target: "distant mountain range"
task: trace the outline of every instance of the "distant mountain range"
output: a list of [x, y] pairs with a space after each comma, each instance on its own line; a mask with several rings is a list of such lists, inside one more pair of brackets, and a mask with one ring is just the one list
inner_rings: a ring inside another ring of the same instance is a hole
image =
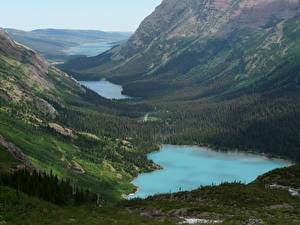
[[130, 32], [106, 32], [95, 30], [79, 30], [57, 29], [39, 29], [31, 31], [25, 31], [8, 28], [4, 29], [9, 33], [14, 40], [33, 49], [42, 54], [49, 60], [53, 61], [62, 60], [66, 60], [69, 56], [68, 50], [72, 47], [88, 43], [103, 42], [111, 42], [115, 44], [118, 44], [128, 39], [131, 34]]

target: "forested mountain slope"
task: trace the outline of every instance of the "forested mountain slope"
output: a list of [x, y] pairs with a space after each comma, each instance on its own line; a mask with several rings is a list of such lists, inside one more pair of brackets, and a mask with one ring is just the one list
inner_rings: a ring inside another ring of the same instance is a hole
[[272, 92], [278, 89], [288, 91], [299, 91], [299, 56], [300, 2], [296, 0], [270, 0], [266, 1], [258, 0], [215, 0], [211, 1], [203, 0], [165, 0], [150, 16], [145, 19], [132, 37], [125, 43], [112, 49], [106, 53], [80, 61], [71, 61], [62, 67], [82, 79], [87, 78], [108, 77], [115, 81], [125, 84], [125, 93], [140, 96], [152, 96], [164, 94], [185, 88], [194, 88], [192, 96], [207, 96], [225, 94], [235, 94], [258, 91], [265, 92]]
[[195, 144], [213, 146], [223, 149], [236, 149], [269, 153], [299, 160], [300, 132], [299, 118], [300, 114], [300, 16], [300, 2], [296, 0], [211, 0], [165, 0], [150, 16], [145, 19], [132, 37], [125, 43], [98, 56], [79, 61], [75, 60], [63, 65], [63, 69], [73, 76], [82, 79], [99, 79], [103, 77], [124, 84], [124, 94], [145, 97], [140, 101], [151, 102], [156, 105], [156, 110], [149, 114], [150, 118], [168, 123], [170, 135], [164, 140], [169, 143], [178, 144]]
[[144, 129], [138, 122], [131, 118], [139, 117], [151, 109], [151, 105], [143, 104], [128, 105], [124, 103], [118, 103], [102, 98], [95, 93], [82, 87], [71, 77], [52, 66], [42, 57], [30, 49], [14, 42], [4, 30], [0, 30], [0, 146], [8, 151], [21, 160], [20, 164], [24, 164], [33, 169], [43, 170], [48, 173], [51, 171], [61, 179], [69, 179], [81, 188], [87, 188], [101, 194], [103, 199], [115, 199], [120, 197], [121, 193], [132, 192], [135, 188], [130, 182], [132, 178], [142, 171], [150, 171], [157, 167], [146, 159], [145, 152], [156, 148], [155, 143], [143, 130]]

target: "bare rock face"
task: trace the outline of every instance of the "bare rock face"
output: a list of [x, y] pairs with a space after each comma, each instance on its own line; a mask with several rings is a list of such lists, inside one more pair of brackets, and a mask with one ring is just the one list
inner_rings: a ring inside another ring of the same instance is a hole
[[[65, 103], [61, 101], [64, 97], [63, 92], [67, 91], [70, 93], [84, 93], [85, 89], [80, 86], [81, 85], [69, 76], [48, 63], [43, 57], [31, 49], [12, 40], [6, 31], [0, 29], [0, 60], [1, 64], [0, 77], [1, 82], [0, 87], [0, 101], [7, 103], [17, 103], [21, 105], [29, 105], [36, 109], [30, 114], [47, 115], [53, 119], [56, 117], [57, 113], [56, 109], [52, 106], [53, 102], [63, 108]], [[37, 117], [29, 114], [27, 113], [21, 113], [23, 117]]]
[[252, 219], [248, 220], [245, 224], [244, 222], [244, 225], [263, 225], [264, 224], [262, 220], [258, 219]]
[[5, 139], [1, 134], [0, 137], [0, 144], [4, 147], [16, 158], [29, 169], [33, 170], [37, 170], [37, 168], [30, 162], [26, 156], [22, 151], [21, 149], [14, 145], [14, 144], [7, 141]]
[[49, 103], [45, 100], [41, 98], [36, 98], [35, 101], [35, 106], [42, 112], [51, 116], [52, 120], [53, 119], [56, 117], [56, 113], [57, 113], [55, 108]]
[[43, 57], [35, 52], [31, 49], [20, 44], [15, 42], [8, 34], [5, 30], [0, 29], [0, 48], [5, 57], [6, 56], [22, 61], [23, 61], [32, 65], [38, 70], [44, 73], [48, 71], [50, 65], [49, 64]]
[[203, 38], [203, 37], [214, 34], [218, 32], [228, 32], [238, 28], [247, 28], [258, 29], [269, 22], [273, 18], [283, 19], [284, 20], [293, 17], [299, 10], [300, 4], [299, 0], [241, 0], [237, 1], [231, 0], [164, 0], [161, 5], [157, 7], [155, 11], [143, 21], [138, 29], [129, 41], [107, 53], [112, 55], [111, 60], [125, 59], [144, 48], [151, 48], [155, 41], [160, 40], [169, 40], [173, 38], [184, 38], [195, 36]]
[[2, 52], [6, 55], [8, 55], [16, 57], [20, 57], [21, 53], [17, 50], [15, 42], [14, 42], [5, 30], [0, 29], [0, 48]]
[[13, 59], [25, 65], [24, 69], [27, 77], [33, 82], [41, 88], [41, 89], [48, 90], [54, 86], [47, 79], [47, 75], [50, 65], [44, 58], [44, 57], [38, 54], [31, 49], [16, 42], [10, 37], [6, 31], [0, 29], [0, 57], [3, 56], [7, 58]]
[[53, 129], [54, 130], [58, 133], [63, 134], [61, 135], [68, 136], [73, 138], [77, 138], [76, 134], [75, 136], [73, 130], [69, 129], [70, 128], [63, 127], [60, 125], [56, 123], [50, 123], [49, 122], [48, 127]]
[[0, 30], [0, 37], [2, 41], [3, 39], [5, 43], [6, 42], [8, 44], [7, 48], [9, 48], [9, 46], [14, 47], [16, 46], [15, 43], [5, 30], [1, 29]]
[[[14, 90], [18, 89], [19, 93], [23, 92], [22, 95], [26, 95], [30, 93], [33, 88], [32, 86], [37, 87], [41, 90], [48, 90], [55, 87], [54, 86], [47, 76], [50, 66], [50, 64], [40, 55], [35, 52], [31, 49], [16, 42], [10, 37], [6, 31], [0, 29], [0, 58], [6, 62], [6, 66], [11, 68], [15, 66], [22, 68], [18, 70], [15, 74], [0, 73], [0, 76], [9, 76], [9, 83], [13, 80], [21, 80], [19, 79], [22, 75], [22, 82], [18, 82], [19, 86], [16, 81], [14, 84], [10, 84], [11, 88], [13, 87]], [[6, 82], [6, 86], [8, 87], [8, 82]]]

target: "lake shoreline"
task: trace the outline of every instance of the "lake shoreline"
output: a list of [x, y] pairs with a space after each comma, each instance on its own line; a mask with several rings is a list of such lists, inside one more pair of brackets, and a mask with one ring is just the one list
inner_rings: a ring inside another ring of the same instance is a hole
[[[126, 198], [137, 194], [141, 189], [141, 187], [132, 183], [132, 181], [133, 181], [141, 175], [142, 174], [144, 173], [140, 173], [140, 174], [133, 178], [133, 180], [132, 179], [131, 184], [135, 186], [138, 189], [135, 192], [127, 194], [122, 194], [122, 198], [123, 198], [127, 199]], [[147, 172], [147, 174], [150, 174], [160, 170], [163, 170], [164, 168], [164, 167], [160, 165], [155, 163], [156, 162], [152, 162], [158, 167], [159, 167], [159, 168], [152, 170], [154, 171]], [[158, 146], [160, 147], [156, 150], [148, 154], [151, 154], [157, 152], [163, 151], [163, 146], [164, 146], [163, 144]]]
[[89, 81], [77, 80], [78, 83], [86, 88], [87, 88], [93, 91], [99, 95], [100, 96], [104, 98], [112, 100], [112, 101], [117, 100], [131, 99], [133, 97], [125, 95], [122, 94], [123, 88], [122, 86], [111, 82], [108, 80], [104, 78], [103, 78], [97, 81]]
[[82, 44], [73, 46], [65, 50], [69, 55], [73, 56], [80, 55], [84, 55], [87, 57], [91, 57], [96, 56], [103, 53], [104, 52], [109, 50], [115, 46], [115, 43], [112, 41], [98, 41], [94, 42], [84, 43]]
[[[281, 156], [273, 154], [264, 153], [255, 151], [256, 150], [248, 150], [230, 149], [232, 148], [225, 149], [221, 149], [217, 147], [214, 148], [213, 146], [202, 145], [192, 144], [194, 145], [182, 144], [163, 144], [159, 146], [176, 146], [189, 147], [202, 148], [208, 151], [217, 152], [231, 153], [235, 153], [250, 154], [259, 155], [267, 159], [274, 160], [278, 160], [289, 163], [293, 164], [297, 163], [291, 159], [285, 158]], [[156, 151], [150, 153], [158, 152], [161, 150], [156, 150], [158, 151]]]
[[[198, 145], [194, 144], [192, 145], [184, 144], [180, 145], [168, 144], [160, 144], [158, 147], [158, 149], [148, 154], [157, 153], [163, 151], [164, 146], [175, 146], [188, 147], [199, 148], [200, 151], [201, 149], [201, 148], [207, 151], [217, 152], [230, 153], [239, 153], [247, 155], [248, 154], [252, 154], [261, 156], [266, 159], [275, 160], [279, 160], [283, 162], [289, 163], [292, 165], [296, 164], [295, 163], [294, 161], [280, 157], [279, 156], [262, 153], [257, 152], [253, 151], [246, 151], [235, 149], [229, 149], [225, 150], [219, 149], [212, 149], [212, 147]], [[132, 196], [138, 194], [138, 193], [141, 189], [141, 187], [137, 185], [136, 185], [131, 182], [137, 189], [135, 192], [128, 194], [122, 194], [123, 199], [124, 198]], [[154, 163], [160, 167], [160, 168], [146, 173], [146, 174], [150, 174], [164, 169], [165, 168], [161, 165]], [[137, 178], [142, 174], [145, 174], [143, 173], [142, 173], [134, 177], [132, 181], [133, 181]]]
[[[264, 161], [270, 161], [275, 164], [278, 163], [283, 165], [283, 167], [292, 165], [295, 163], [290, 160], [283, 159], [279, 157], [273, 156], [267, 155], [269, 154], [258, 153], [254, 151], [231, 150], [222, 150], [218, 149], [216, 150], [211, 148], [207, 146], [191, 145], [182, 145], [166, 144], [162, 144], [158, 146], [158, 149], [148, 154], [158, 153], [162, 151], [164, 151], [164, 147], [179, 147], [191, 148], [196, 152], [200, 150], [207, 151], [205, 152], [212, 153], [224, 153], [237, 154], [237, 155], [242, 161], [244, 157], [247, 159], [247, 155], [252, 156], [252, 155], [258, 158], [263, 160]], [[160, 165], [160, 163], [158, 163], [153, 159], [152, 159], [155, 164], [159, 165], [162, 169], [157, 169], [152, 171], [148, 173], [142, 173], [137, 176], [133, 179], [133, 181], [139, 177], [140, 175], [145, 174], [149, 175], [160, 170], [165, 170], [164, 165]], [[125, 198], [138, 194], [141, 190], [143, 186], [130, 182], [138, 189], [133, 193], [126, 195], [121, 196]], [[255, 174], [255, 179], [251, 178], [253, 180], [249, 181], [248, 178], [244, 178], [246, 177], [240, 179], [242, 182], [249, 183], [256, 179], [259, 176], [265, 173], [264, 171], [263, 173]], [[216, 180], [216, 183], [225, 182], [231, 182], [230, 179], [225, 178], [223, 179], [225, 180], [221, 181]], [[239, 159], [231, 158], [229, 158], [233, 161], [235, 161], [239, 162]], [[275, 169], [281, 167], [273, 167], [275, 168], [271, 168], [271, 170]], [[168, 149], [167, 148], [167, 151], [172, 151], [177, 149], [172, 150]], [[152, 194], [147, 195], [151, 197]], [[206, 187], [206, 184], [202, 185]], [[137, 198], [141, 198], [138, 195]], [[240, 158], [239, 154], [241, 154]], [[179, 191], [175, 191], [173, 192], [177, 192]], [[217, 156], [216, 159], [218, 159]]]
[[125, 199], [128, 197], [132, 196], [136, 194], [140, 191], [141, 188], [138, 186], [133, 185], [138, 189], [135, 191], [135, 192], [127, 194], [122, 194], [121, 197]]
[[[193, 144], [192, 145], [186, 144], [165, 144], [161, 144], [157, 146], [157, 150], [153, 151], [154, 152], [148, 153], [151, 154], [158, 153], [164, 150], [164, 147], [171, 147], [173, 146], [187, 148], [195, 148], [196, 151], [202, 150], [203, 151], [218, 153], [222, 153], [241, 154], [240, 158], [244, 156], [251, 155], [261, 156], [260, 157], [265, 160], [277, 161], [278, 163], [279, 159], [282, 163], [293, 164], [295, 163], [293, 161], [279, 156], [258, 152], [251, 150], [246, 150], [232, 149], [213, 146], [209, 145]], [[115, 84], [104, 78], [99, 81], [78, 81], [79, 83], [96, 92], [101, 96], [107, 98], [112, 99], [116, 99], [130, 98], [130, 96], [126, 96], [122, 94], [122, 86]], [[153, 166], [151, 171], [147, 173], [142, 173], [133, 178], [130, 183], [136, 187], [136, 191], [132, 193], [126, 194], [122, 194], [122, 197], [125, 198], [136, 195], [141, 191], [142, 187], [133, 183], [134, 180], [139, 178], [140, 175], [145, 174], [151, 174], [160, 170], [165, 170], [164, 166], [163, 166], [156, 162], [154, 162]], [[105, 91], [109, 95], [105, 97]], [[113, 92], [110, 92], [110, 89], [114, 89]], [[104, 92], [100, 89], [104, 88]], [[147, 153], [147, 159], [149, 157]], [[99, 85], [102, 83], [103, 86]]]

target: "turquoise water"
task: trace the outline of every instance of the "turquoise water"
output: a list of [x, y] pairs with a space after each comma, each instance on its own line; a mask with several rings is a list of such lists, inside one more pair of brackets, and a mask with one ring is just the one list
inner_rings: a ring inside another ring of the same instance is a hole
[[85, 44], [73, 47], [70, 48], [71, 54], [72, 55], [84, 55], [89, 56], [89, 57], [98, 55], [108, 50], [114, 46], [115, 45], [111, 42], [99, 42], [97, 43], [93, 43]]
[[80, 84], [94, 91], [100, 95], [106, 98], [111, 99], [122, 99], [131, 98], [128, 96], [124, 95], [121, 93], [123, 89], [122, 86], [115, 84], [112, 83], [106, 80], [102, 80], [100, 81], [79, 81]]
[[244, 183], [248, 183], [256, 179], [260, 175], [274, 169], [290, 165], [290, 163], [279, 159], [270, 159], [263, 156], [238, 152], [218, 152], [199, 147], [187, 146], [178, 146], [164, 145], [162, 151], [149, 154], [147, 157], [163, 167], [165, 169], [148, 173], [142, 174], [133, 181], [133, 184], [140, 187], [140, 189], [138, 193], [127, 198], [132, 198], [139, 197], [144, 198], [148, 196], [160, 193], [164, 193], [175, 192], [181, 190], [191, 190], [196, 189], [202, 185], [219, 184], [226, 181], [231, 182], [236, 181], [240, 181]]

